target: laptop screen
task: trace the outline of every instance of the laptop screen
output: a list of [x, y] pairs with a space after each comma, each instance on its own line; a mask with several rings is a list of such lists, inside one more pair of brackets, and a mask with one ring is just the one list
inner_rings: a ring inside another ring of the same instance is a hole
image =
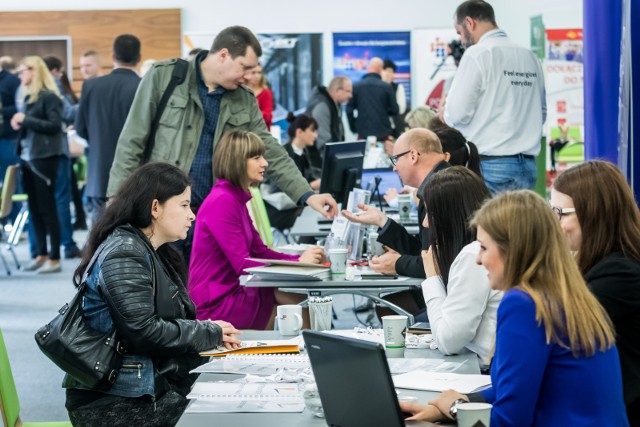
[[378, 426], [393, 427], [406, 426], [400, 409], [382, 344], [304, 330], [303, 335], [328, 425], [341, 427]]
[[362, 173], [361, 186], [362, 189], [366, 189], [372, 191], [375, 185], [375, 178], [380, 176], [381, 180], [379, 187], [380, 193], [383, 197], [390, 188], [395, 188], [399, 192], [403, 187], [402, 181], [396, 172], [391, 168], [377, 168], [375, 169], [364, 169]]

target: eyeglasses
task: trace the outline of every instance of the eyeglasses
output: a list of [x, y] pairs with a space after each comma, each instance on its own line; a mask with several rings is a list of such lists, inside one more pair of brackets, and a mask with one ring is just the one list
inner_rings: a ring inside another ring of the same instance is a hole
[[563, 215], [566, 215], [577, 212], [575, 208], [562, 208], [554, 206], [551, 206], [552, 211], [555, 213], [559, 220], [562, 219]]
[[411, 152], [411, 150], [410, 150], [391, 156], [389, 156], [389, 158], [393, 166], [396, 166], [397, 162], [398, 159], [403, 156]]

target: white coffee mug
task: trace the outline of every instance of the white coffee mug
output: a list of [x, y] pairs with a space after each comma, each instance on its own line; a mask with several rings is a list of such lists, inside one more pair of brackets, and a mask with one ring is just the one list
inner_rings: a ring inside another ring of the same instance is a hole
[[490, 417], [492, 405], [488, 403], [471, 402], [469, 403], [463, 403], [457, 404], [457, 423], [459, 427], [490, 427]]
[[348, 250], [345, 248], [334, 248], [327, 251], [330, 263], [330, 269], [331, 273], [336, 274], [344, 274], [346, 270], [346, 265], [348, 254]]
[[406, 331], [407, 325], [407, 316], [401, 315], [389, 315], [387, 316], [382, 316], [385, 345], [385, 352], [388, 358], [400, 358], [404, 357]]
[[278, 328], [281, 335], [299, 335], [303, 324], [302, 317], [302, 307], [298, 305], [281, 305], [277, 307], [277, 316], [276, 316]]

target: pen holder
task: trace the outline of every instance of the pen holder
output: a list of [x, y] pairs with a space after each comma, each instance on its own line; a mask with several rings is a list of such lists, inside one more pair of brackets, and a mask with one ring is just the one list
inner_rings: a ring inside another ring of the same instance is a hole
[[310, 297], [308, 301], [309, 310], [311, 326], [312, 330], [320, 331], [331, 330], [332, 310], [332, 297]]

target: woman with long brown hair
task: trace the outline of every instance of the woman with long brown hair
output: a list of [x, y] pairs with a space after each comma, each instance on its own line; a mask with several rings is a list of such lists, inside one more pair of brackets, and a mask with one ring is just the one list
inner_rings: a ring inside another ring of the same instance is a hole
[[551, 205], [559, 220], [560, 226], [565, 234], [570, 248], [575, 254], [578, 266], [592, 292], [603, 306], [611, 318], [617, 334], [616, 338], [622, 371], [624, 397], [630, 424], [640, 426], [640, 213], [632, 191], [622, 174], [614, 164], [604, 161], [590, 161], [569, 169], [563, 173], [555, 180], [551, 193]]
[[458, 404], [471, 400], [492, 403], [490, 424], [494, 427], [509, 426], [597, 426], [624, 427], [629, 426], [624, 408], [620, 367], [611, 323], [605, 311], [588, 289], [569, 251], [556, 217], [545, 200], [529, 190], [502, 193], [490, 200], [474, 215], [471, 224], [477, 227], [477, 239], [481, 246], [477, 261], [486, 268], [491, 287], [506, 292], [498, 309], [496, 345], [491, 371], [492, 387], [468, 396], [449, 390], [425, 406], [412, 404], [403, 405], [403, 409], [412, 412], [415, 418], [431, 420], [447, 417], [455, 418]]

